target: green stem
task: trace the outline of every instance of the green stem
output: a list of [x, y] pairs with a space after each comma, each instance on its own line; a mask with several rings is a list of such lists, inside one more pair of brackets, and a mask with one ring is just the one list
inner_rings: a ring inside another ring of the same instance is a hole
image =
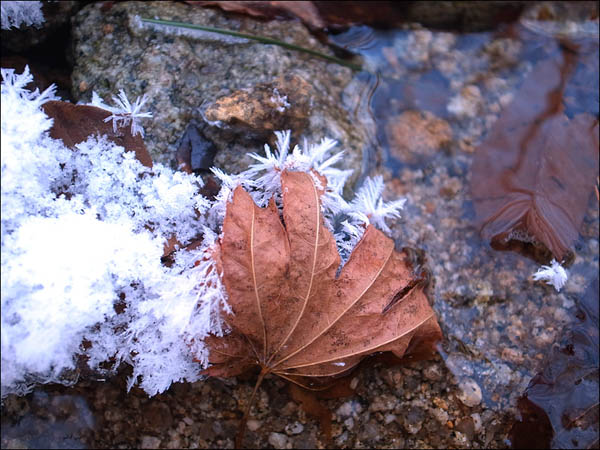
[[210, 32], [231, 36], [243, 38], [260, 42], [264, 44], [270, 44], [275, 45], [309, 54], [313, 56], [353, 69], [351, 70], [362, 71], [361, 65], [351, 63], [341, 59], [310, 49], [265, 36], [252, 35], [225, 29], [173, 21], [155, 19], [141, 18], [142, 22], [150, 23], [167, 26], [200, 30]]

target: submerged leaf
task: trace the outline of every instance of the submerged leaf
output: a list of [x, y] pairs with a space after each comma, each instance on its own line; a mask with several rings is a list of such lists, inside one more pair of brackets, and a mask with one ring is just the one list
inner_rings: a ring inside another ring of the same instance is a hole
[[522, 419], [513, 426], [512, 433], [513, 448], [597, 448], [599, 437], [598, 421], [600, 405], [599, 392], [598, 295], [598, 277], [589, 286], [581, 299], [577, 316], [580, 320], [561, 340], [560, 344], [552, 349], [546, 362], [545, 368], [533, 378], [519, 404]]
[[472, 169], [472, 193], [482, 237], [501, 244], [514, 239], [543, 244], [561, 262], [578, 234], [598, 170], [598, 120], [590, 114], [582, 113], [570, 119], [562, 113], [562, 97], [566, 83], [577, 57], [565, 50], [561, 60], [549, 59], [538, 64], [517, 93], [514, 100], [501, 115], [476, 153]]
[[232, 330], [231, 334], [222, 338], [209, 340], [212, 366], [207, 369], [206, 374], [222, 376], [235, 376], [251, 366], [260, 366], [265, 373], [273, 373], [303, 386], [309, 385], [313, 378], [322, 379], [344, 373], [355, 366], [363, 357], [375, 352], [390, 351], [402, 357], [412, 340], [425, 341], [429, 347], [442, 336], [435, 316], [427, 301], [422, 285], [411, 269], [406, 254], [395, 251], [394, 242], [370, 224], [337, 279], [335, 274], [341, 262], [333, 236], [324, 225], [320, 207], [320, 191], [309, 173], [284, 171], [281, 176], [283, 197], [283, 224], [273, 200], [267, 208], [259, 208], [241, 187], [236, 188], [224, 222], [222, 241], [215, 254], [234, 314], [226, 319]]

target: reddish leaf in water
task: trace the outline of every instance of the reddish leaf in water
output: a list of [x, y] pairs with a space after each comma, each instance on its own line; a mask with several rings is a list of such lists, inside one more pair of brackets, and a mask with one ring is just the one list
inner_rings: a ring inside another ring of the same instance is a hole
[[538, 65], [524, 82], [513, 101], [503, 112], [476, 153], [472, 169], [472, 193], [478, 221], [483, 237], [497, 243], [504, 243], [512, 239], [529, 240], [543, 244], [559, 261], [563, 259], [578, 234], [598, 170], [598, 120], [589, 114], [579, 114], [569, 120], [562, 112], [562, 96], [566, 82], [576, 61], [576, 55], [564, 50], [561, 58], [545, 60]]
[[599, 438], [599, 423], [600, 401], [599, 397], [598, 292], [598, 277], [589, 286], [579, 301], [578, 322], [552, 349], [546, 361], [545, 368], [531, 380], [524, 394], [518, 401], [522, 419], [514, 424], [511, 433], [513, 448], [598, 448]]

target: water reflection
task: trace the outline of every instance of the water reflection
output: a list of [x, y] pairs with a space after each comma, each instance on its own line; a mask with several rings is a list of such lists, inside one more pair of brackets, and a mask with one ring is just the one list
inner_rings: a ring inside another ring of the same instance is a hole
[[[370, 72], [377, 73], [380, 79], [369, 104], [376, 126], [376, 140], [390, 192], [408, 197], [404, 217], [394, 233], [399, 245], [424, 249], [433, 278], [432, 299], [446, 338], [439, 352], [461, 385], [476, 384], [481, 390], [481, 407], [495, 417], [516, 414], [517, 401], [563, 331], [575, 322], [576, 301], [593, 279], [598, 267], [598, 205], [593, 188], [598, 168], [598, 16], [590, 17], [588, 4], [587, 16], [575, 7], [575, 18], [567, 13], [547, 21], [548, 11], [538, 8], [519, 22], [488, 33], [457, 34], [418, 28], [382, 32], [358, 27], [333, 38], [335, 43], [362, 55]], [[506, 221], [513, 231], [500, 251], [481, 238], [476, 223], [477, 196], [502, 201], [503, 191], [510, 188], [533, 200], [550, 225], [531, 223], [520, 227], [517, 219], [524, 213], [510, 205], [503, 208], [515, 216]], [[540, 262], [548, 263], [552, 253], [568, 265], [571, 280], [560, 293], [531, 279]], [[473, 166], [473, 160], [484, 156], [486, 139], [494, 139], [498, 155], [486, 158], [484, 170]], [[560, 246], [554, 245], [563, 218], [575, 229]], [[557, 187], [551, 191], [538, 180], [544, 162], [561, 174], [541, 174]], [[522, 162], [503, 160], [512, 147]], [[501, 171], [504, 178], [495, 184], [493, 171]], [[507, 183], [520, 173], [522, 183]], [[531, 147], [532, 135], [537, 136], [537, 147]], [[562, 125], [573, 128], [560, 135]], [[567, 211], [565, 217], [557, 217], [558, 211]], [[532, 241], [544, 242], [545, 246], [532, 245]], [[507, 114], [515, 119], [505, 124]], [[564, 248], [572, 249], [568, 258]]]

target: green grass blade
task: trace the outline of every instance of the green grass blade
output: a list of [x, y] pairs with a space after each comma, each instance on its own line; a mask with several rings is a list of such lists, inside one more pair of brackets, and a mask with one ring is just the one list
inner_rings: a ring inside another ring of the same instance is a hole
[[310, 49], [269, 37], [247, 34], [225, 29], [205, 26], [173, 21], [157, 19], [139, 18], [143, 22], [161, 25], [192, 29], [210, 32], [252, 40], [266, 44], [276, 45], [293, 50], [305, 53], [353, 69], [351, 70], [362, 71], [362, 66]]

